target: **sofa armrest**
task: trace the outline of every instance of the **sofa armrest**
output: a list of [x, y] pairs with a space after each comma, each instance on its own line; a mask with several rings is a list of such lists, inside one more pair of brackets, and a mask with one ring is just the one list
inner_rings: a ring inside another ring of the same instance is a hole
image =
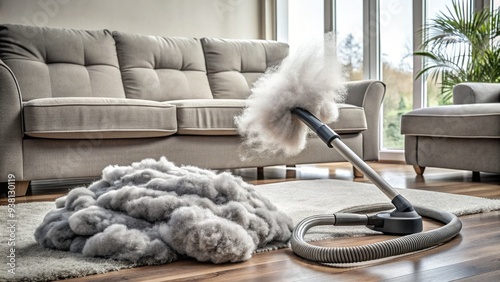
[[361, 81], [355, 81], [347, 82], [346, 85], [347, 93], [345, 103], [355, 105], [364, 108], [367, 124], [367, 131], [362, 132], [363, 138], [363, 154], [362, 158], [365, 160], [379, 160], [379, 135], [380, 137], [379, 126], [380, 110], [385, 94], [386, 87], [383, 82], [375, 80], [363, 80]]
[[453, 104], [462, 104], [485, 103], [496, 103], [500, 102], [500, 83], [493, 83], [471, 82], [465, 83], [460, 83], [456, 85], [453, 89]]
[[22, 117], [22, 101], [20, 89], [16, 79], [10, 68], [0, 59], [0, 111], [1, 115], [0, 122], [0, 182], [7, 182], [9, 174], [13, 174], [17, 181], [23, 180], [23, 161], [22, 142], [23, 138]]

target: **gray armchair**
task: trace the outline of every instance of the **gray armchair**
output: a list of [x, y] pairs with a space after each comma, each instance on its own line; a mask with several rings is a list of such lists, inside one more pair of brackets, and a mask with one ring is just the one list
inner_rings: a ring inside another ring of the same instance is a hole
[[401, 123], [401, 133], [405, 135], [405, 154], [406, 162], [413, 165], [417, 174], [422, 175], [426, 166], [474, 171], [476, 176], [481, 172], [500, 173], [500, 83], [460, 83], [453, 88], [453, 105], [424, 108], [412, 111], [402, 116]]

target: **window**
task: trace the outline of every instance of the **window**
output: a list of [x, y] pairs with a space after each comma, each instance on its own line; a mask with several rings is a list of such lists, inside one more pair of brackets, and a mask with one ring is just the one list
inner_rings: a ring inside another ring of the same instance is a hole
[[[333, 17], [337, 36], [338, 57], [347, 70], [348, 80], [373, 79], [380, 79], [386, 83], [387, 87], [383, 108], [381, 151], [401, 150], [404, 146], [403, 142], [404, 138], [400, 133], [400, 116], [417, 107], [441, 105], [439, 78], [437, 82], [428, 77], [423, 84], [415, 80], [415, 73], [424, 66], [420, 61], [412, 56], [419, 43], [422, 26], [440, 12], [446, 12], [446, 7], [451, 5], [451, 0], [310, 0], [276, 0], [278, 4], [278, 16], [285, 6], [288, 15], [286, 29], [291, 51], [295, 48], [295, 44], [309, 36], [318, 36], [323, 33], [327, 19], [324, 15], [329, 3], [333, 3], [334, 9]], [[470, 2], [476, 10], [486, 6], [494, 8], [500, 8], [500, 0], [460, 0]], [[278, 34], [280, 34], [280, 25], [278, 21]]]
[[288, 3], [288, 43], [290, 47], [290, 52], [292, 52], [305, 40], [312, 38], [322, 38], [324, 31], [324, 0], [290, 0]]
[[500, 0], [493, 0], [492, 9], [496, 9], [500, 7]]
[[400, 123], [401, 115], [412, 110], [413, 92], [413, 60], [412, 56], [413, 48], [413, 37], [412, 0], [380, 0], [380, 14], [379, 18], [380, 38], [380, 48], [382, 68], [381, 79], [386, 83], [386, 93], [383, 105], [383, 122], [382, 147], [386, 149], [402, 149], [404, 146], [404, 137], [400, 132]]
[[347, 80], [359, 80], [363, 79], [363, 0], [336, 0], [336, 11], [343, 11], [336, 14], [336, 22], [337, 49], [339, 60], [343, 65], [346, 71]]

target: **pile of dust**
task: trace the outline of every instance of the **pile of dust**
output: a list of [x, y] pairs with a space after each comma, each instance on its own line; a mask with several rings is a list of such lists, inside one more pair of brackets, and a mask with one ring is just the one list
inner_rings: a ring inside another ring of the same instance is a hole
[[234, 262], [248, 260], [257, 248], [272, 244], [285, 246], [289, 239], [293, 228], [291, 219], [253, 189], [253, 186], [226, 172], [218, 174], [212, 171], [190, 166], [178, 167], [163, 156], [159, 161], [148, 159], [126, 166], [109, 166], [103, 170], [102, 179], [92, 184], [88, 188], [82, 187], [73, 189], [65, 196], [56, 200], [56, 208], [48, 213], [35, 233], [36, 241], [44, 247], [80, 253], [86, 256], [109, 258], [134, 262], [142, 264], [156, 264], [174, 261], [184, 256], [215, 263]]

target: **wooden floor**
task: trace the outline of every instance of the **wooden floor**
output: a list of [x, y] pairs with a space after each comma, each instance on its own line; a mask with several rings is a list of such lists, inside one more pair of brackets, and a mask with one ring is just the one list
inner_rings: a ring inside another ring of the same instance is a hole
[[[367, 263], [337, 266], [328, 266], [307, 261], [298, 257], [288, 248], [254, 255], [250, 260], [240, 263], [216, 265], [191, 261], [180, 261], [165, 265], [142, 267], [86, 277], [67, 281], [183, 281], [187, 280], [220, 281], [445, 281], [500, 281], [500, 211], [461, 217], [463, 228], [460, 234], [447, 244], [425, 251]], [[386, 181], [394, 187], [444, 192], [496, 199], [500, 199], [500, 175], [481, 173], [481, 182], [473, 182], [471, 172], [428, 168], [423, 177], [416, 176], [412, 167], [402, 164], [380, 163], [369, 163]], [[239, 175], [245, 180], [256, 185], [300, 179], [334, 178], [349, 181], [370, 182], [366, 179], [353, 179], [352, 168], [348, 163], [335, 163], [337, 164], [303, 165], [295, 168], [275, 167], [265, 168], [263, 179], [257, 179], [256, 169], [245, 169], [231, 170], [235, 175]], [[17, 203], [23, 202], [52, 200], [66, 193], [70, 187], [63, 183], [59, 185], [39, 183], [32, 188], [32, 195], [16, 199]], [[389, 236], [377, 235], [364, 237], [322, 241], [316, 244], [323, 246], [354, 246], [386, 240]], [[427, 219], [423, 225], [426, 230], [432, 229], [439, 225]], [[0, 199], [0, 204], [5, 203], [5, 199]]]

